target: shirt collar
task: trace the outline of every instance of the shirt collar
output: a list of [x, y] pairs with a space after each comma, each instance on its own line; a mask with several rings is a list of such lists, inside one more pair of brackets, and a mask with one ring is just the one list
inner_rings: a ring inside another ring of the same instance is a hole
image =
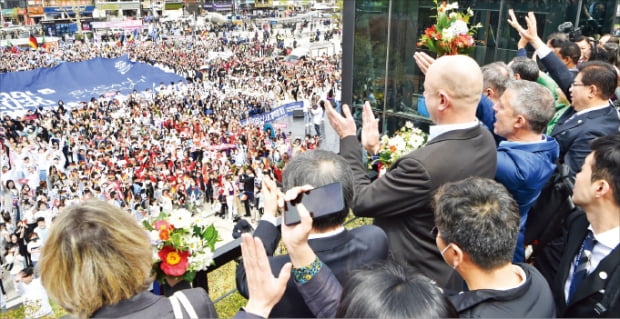
[[309, 234], [308, 239], [313, 239], [324, 238], [336, 235], [344, 231], [345, 230], [344, 226], [341, 226], [336, 229], [328, 232], [322, 233]]
[[610, 104], [606, 104], [604, 105], [598, 106], [589, 108], [576, 112], [576, 115], [579, 116], [580, 116], [589, 112], [595, 111], [598, 110], [603, 109], [610, 106]]
[[591, 225], [587, 228], [592, 231], [597, 242], [598, 243], [603, 245], [611, 249], [615, 249], [620, 243], [620, 226], [609, 230], [599, 234], [595, 233]]
[[431, 125], [429, 129], [429, 141], [440, 135], [451, 131], [471, 128], [477, 125], [481, 125], [477, 119], [473, 122], [454, 124]]

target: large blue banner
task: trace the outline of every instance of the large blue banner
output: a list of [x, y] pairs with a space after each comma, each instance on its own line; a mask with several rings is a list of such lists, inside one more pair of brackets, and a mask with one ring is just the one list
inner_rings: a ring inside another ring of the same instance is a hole
[[260, 114], [253, 116], [246, 120], [243, 120], [239, 123], [242, 125], [252, 124], [262, 126], [266, 122], [270, 122], [274, 121], [283, 117], [292, 115], [293, 111], [303, 109], [303, 101], [298, 101], [285, 104], [275, 108], [270, 112]]
[[11, 113], [18, 114], [37, 107], [50, 107], [56, 105], [59, 100], [70, 106], [81, 101], [88, 101], [93, 97], [112, 94], [119, 91], [123, 94], [130, 94], [134, 89], [140, 92], [158, 85], [161, 81], [166, 84], [183, 80], [181, 76], [161, 70], [148, 64], [130, 61], [127, 56], [112, 59], [98, 58], [89, 61], [70, 63], [62, 63], [51, 68], [44, 68], [28, 71], [4, 73], [0, 74], [0, 113]]

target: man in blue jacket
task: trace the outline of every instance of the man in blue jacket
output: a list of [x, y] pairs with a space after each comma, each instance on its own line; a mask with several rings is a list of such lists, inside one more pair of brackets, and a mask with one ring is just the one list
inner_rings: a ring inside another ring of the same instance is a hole
[[493, 107], [496, 119], [494, 126], [494, 133], [507, 139], [500, 143], [497, 152], [497, 170], [495, 179], [506, 187], [515, 199], [519, 206], [520, 218], [520, 228], [513, 262], [524, 262], [524, 233], [528, 212], [540, 194], [541, 190], [556, 168], [555, 163], [559, 155], [559, 146], [555, 139], [544, 134], [548, 122], [553, 116], [555, 110], [554, 105], [554, 99], [550, 91], [538, 83], [524, 80], [516, 80], [508, 83], [505, 91]]

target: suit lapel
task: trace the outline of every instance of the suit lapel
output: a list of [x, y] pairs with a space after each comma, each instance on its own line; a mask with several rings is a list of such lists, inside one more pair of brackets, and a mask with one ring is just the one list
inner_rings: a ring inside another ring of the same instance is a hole
[[556, 282], [556, 288], [558, 292], [560, 292], [562, 304], [566, 304], [565, 286], [574, 258], [580, 249], [587, 232], [587, 228], [589, 224], [584, 215], [583, 220], [577, 221], [579, 226], [571, 228], [571, 232], [566, 245], [565, 250], [560, 263], [558, 276], [560, 282]]
[[573, 116], [576, 112], [573, 107], [569, 108], [560, 118], [551, 135], [555, 136], [565, 131], [581, 125], [585, 123], [587, 119], [593, 119], [601, 117], [606, 114], [611, 110], [615, 111], [614, 107], [610, 105], [609, 107], [589, 112], [585, 114], [576, 117], [567, 122], [567, 120]]
[[614, 271], [619, 271], [620, 255], [620, 248], [616, 247], [607, 257], [602, 260], [594, 271], [587, 275], [587, 276], [575, 292], [574, 296], [569, 305], [579, 301], [605, 288], [608, 278], [610, 278]]

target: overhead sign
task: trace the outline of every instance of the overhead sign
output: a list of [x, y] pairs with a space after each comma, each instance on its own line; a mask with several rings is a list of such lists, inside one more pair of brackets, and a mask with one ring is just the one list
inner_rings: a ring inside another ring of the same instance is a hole
[[44, 7], [44, 12], [49, 14], [53, 14], [66, 13], [70, 15], [74, 15], [76, 10], [83, 14], [91, 14], [95, 7], [93, 6], [85, 6], [75, 7], [67, 6], [61, 7], [63, 6], [60, 7]]
[[124, 94], [130, 94], [134, 89], [140, 92], [163, 83], [177, 82], [184, 79], [180, 76], [173, 73], [169, 73], [145, 63], [130, 61], [127, 56], [111, 59], [98, 58], [83, 62], [67, 63], [62, 63], [51, 68], [44, 68], [28, 71], [4, 73], [0, 74], [0, 113], [13, 113], [18, 114], [37, 107], [48, 107], [55, 106], [60, 99], [69, 106], [103, 95], [111, 95], [117, 92]]

